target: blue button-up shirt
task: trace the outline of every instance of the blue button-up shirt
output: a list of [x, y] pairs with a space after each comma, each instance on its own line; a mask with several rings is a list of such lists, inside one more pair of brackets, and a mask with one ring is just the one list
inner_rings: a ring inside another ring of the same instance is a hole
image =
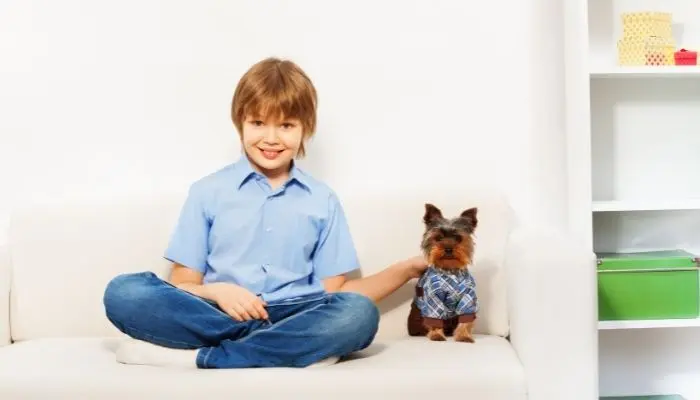
[[323, 293], [322, 279], [349, 272], [360, 267], [343, 209], [335, 193], [330, 188], [293, 165], [287, 182], [276, 190], [272, 190], [265, 177], [255, 171], [247, 158], [243, 155], [239, 161], [201, 179], [192, 184], [166, 251], [164, 258], [203, 273], [204, 283], [229, 282], [242, 286], [272, 303]]

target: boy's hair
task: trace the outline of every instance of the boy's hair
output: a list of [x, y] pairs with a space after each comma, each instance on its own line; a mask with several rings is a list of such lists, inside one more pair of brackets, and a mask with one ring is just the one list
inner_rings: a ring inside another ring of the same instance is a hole
[[271, 57], [254, 64], [241, 78], [235, 90], [232, 102], [231, 113], [232, 121], [241, 136], [243, 132], [243, 122], [247, 116], [263, 118], [295, 118], [300, 120], [303, 130], [303, 138], [297, 156], [299, 158], [305, 155], [305, 141], [315, 134], [316, 124], [317, 93], [314, 86], [309, 78], [301, 68], [291, 61]]

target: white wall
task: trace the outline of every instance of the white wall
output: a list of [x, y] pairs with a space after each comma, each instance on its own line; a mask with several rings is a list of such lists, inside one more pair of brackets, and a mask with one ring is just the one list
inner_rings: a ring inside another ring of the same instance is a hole
[[238, 157], [237, 137], [228, 116], [231, 95], [238, 78], [253, 62], [270, 55], [294, 58], [311, 76], [320, 91], [320, 129], [305, 166], [341, 192], [400, 190], [429, 181], [444, 184], [444, 189], [473, 179], [504, 188], [522, 219], [557, 227], [566, 226], [566, 202], [560, 5], [557, 0], [472, 2], [384, 1], [170, 1], [14, 1], [5, 1], [0, 16], [0, 184], [0, 245], [6, 238], [4, 230], [11, 207], [24, 201], [94, 191], [126, 192], [168, 185], [182, 186]]

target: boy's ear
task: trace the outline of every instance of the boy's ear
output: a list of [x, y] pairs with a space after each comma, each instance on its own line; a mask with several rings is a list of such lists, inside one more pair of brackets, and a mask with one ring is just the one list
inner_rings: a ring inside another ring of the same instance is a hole
[[461, 213], [460, 218], [464, 219], [470, 227], [472, 231], [473, 230], [477, 227], [478, 222], [477, 215], [477, 207], [473, 207], [466, 210]]
[[443, 218], [441, 211], [437, 207], [429, 203], [425, 203], [425, 211], [424, 215], [423, 220], [426, 226], [432, 225]]

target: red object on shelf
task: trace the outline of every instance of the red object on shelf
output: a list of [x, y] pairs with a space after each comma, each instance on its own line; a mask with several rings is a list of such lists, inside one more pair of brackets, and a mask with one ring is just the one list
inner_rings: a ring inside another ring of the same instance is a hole
[[677, 51], [674, 53], [675, 61], [675, 65], [697, 65], [697, 51], [691, 51], [684, 49]]

